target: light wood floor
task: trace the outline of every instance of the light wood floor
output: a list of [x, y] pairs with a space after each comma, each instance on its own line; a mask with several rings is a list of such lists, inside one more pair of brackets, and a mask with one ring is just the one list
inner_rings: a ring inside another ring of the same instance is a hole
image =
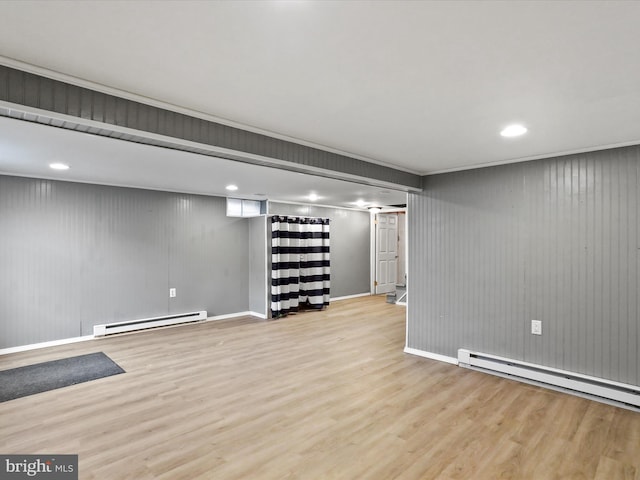
[[0, 404], [0, 453], [79, 453], [80, 479], [376, 479], [551, 479], [555, 478], [640, 479], [640, 414], [402, 353], [405, 338], [404, 307], [386, 304], [384, 297], [367, 297], [334, 303], [326, 312], [307, 313], [273, 321], [246, 318], [150, 331], [0, 357], [0, 369], [103, 350], [128, 372], [123, 374]]

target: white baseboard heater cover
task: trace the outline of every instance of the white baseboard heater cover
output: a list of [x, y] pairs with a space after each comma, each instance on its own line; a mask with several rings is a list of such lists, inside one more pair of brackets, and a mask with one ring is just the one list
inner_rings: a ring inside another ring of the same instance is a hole
[[459, 366], [511, 378], [522, 381], [552, 388], [603, 402], [636, 410], [640, 409], [640, 387], [632, 385], [539, 365], [463, 349], [458, 349], [458, 362]]
[[94, 325], [94, 337], [103, 336], [120, 333], [159, 327], [205, 320], [207, 319], [207, 311], [200, 311], [143, 319], [121, 322], [99, 325]]

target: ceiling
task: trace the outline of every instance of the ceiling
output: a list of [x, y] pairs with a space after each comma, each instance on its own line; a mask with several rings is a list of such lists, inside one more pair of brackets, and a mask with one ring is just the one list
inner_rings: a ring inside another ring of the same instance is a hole
[[[617, 146], [640, 143], [640, 2], [626, 1], [444, 1], [243, 1], [83, 2], [77, 1], [1, 1], [0, 63], [20, 62], [128, 95], [190, 110], [226, 123], [330, 149], [416, 173], [425, 174]], [[499, 136], [500, 129], [517, 121], [529, 129], [523, 137], [507, 139]], [[122, 172], [112, 183], [126, 184]], [[103, 173], [94, 165], [96, 178]]]

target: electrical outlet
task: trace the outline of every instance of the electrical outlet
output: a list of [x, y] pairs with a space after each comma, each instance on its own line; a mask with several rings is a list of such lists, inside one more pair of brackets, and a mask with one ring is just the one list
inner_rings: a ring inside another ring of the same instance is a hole
[[169, 297], [172, 298], [176, 297], [176, 288], [170, 288], [169, 293]]
[[542, 335], [542, 322], [539, 320], [532, 320], [531, 323], [531, 333], [535, 335]]

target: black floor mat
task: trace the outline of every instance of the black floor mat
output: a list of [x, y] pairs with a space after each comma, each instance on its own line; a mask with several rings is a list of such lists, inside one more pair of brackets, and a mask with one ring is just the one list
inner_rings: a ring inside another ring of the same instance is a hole
[[126, 372], [103, 352], [98, 352], [90, 354], [78, 356], [0, 371], [0, 402], [4, 402], [9, 400], [89, 381]]

